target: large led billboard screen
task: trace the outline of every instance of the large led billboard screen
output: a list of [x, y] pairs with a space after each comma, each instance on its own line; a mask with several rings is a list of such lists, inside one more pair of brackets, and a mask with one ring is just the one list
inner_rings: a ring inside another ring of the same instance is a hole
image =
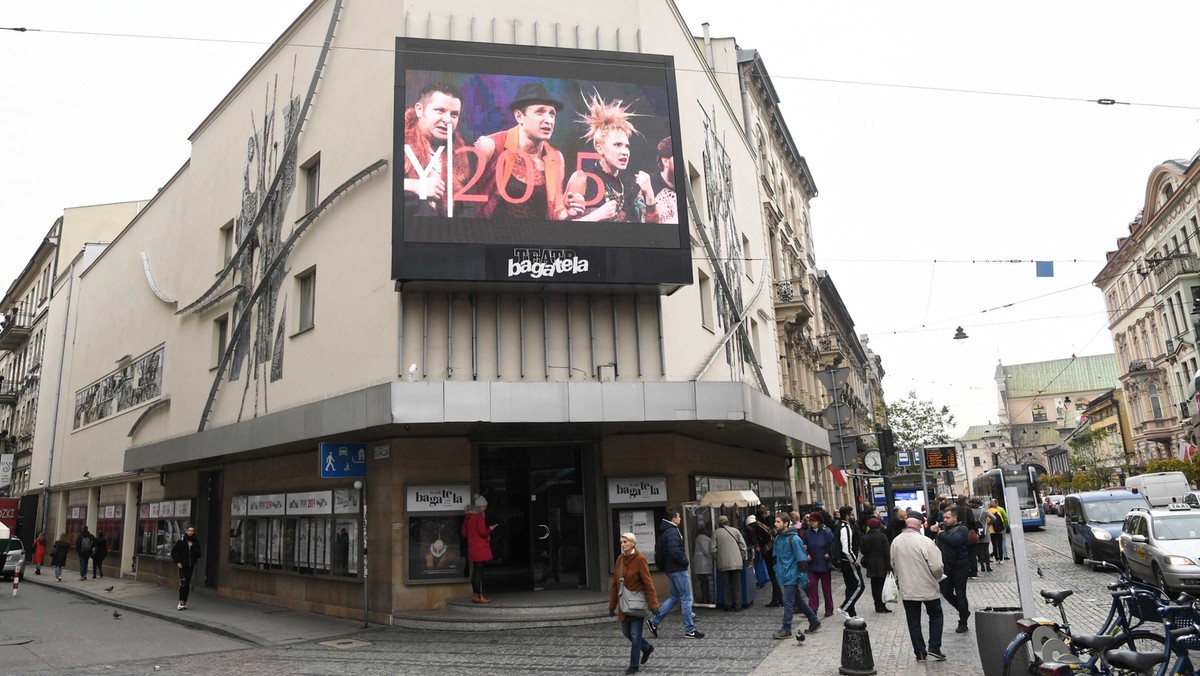
[[672, 57], [583, 50], [397, 38], [393, 183], [393, 278], [405, 282], [535, 282], [539, 284], [653, 286], [668, 291], [692, 281], [687, 210], [681, 181], [685, 181]]

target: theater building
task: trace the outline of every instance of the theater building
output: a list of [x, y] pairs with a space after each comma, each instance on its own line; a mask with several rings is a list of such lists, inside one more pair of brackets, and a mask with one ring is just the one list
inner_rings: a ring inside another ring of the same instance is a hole
[[742, 105], [725, 93], [673, 2], [615, 0], [599, 23], [586, 5], [537, 3], [535, 16], [514, 17], [496, 3], [313, 1], [191, 135], [191, 157], [110, 246], [59, 280], [50, 311], [65, 323], [46, 335], [46, 354], [66, 353], [59, 389], [42, 388], [42, 412], [57, 409], [53, 450], [33, 453], [32, 477], [49, 476], [52, 523], [120, 514], [130, 554], [121, 571], [170, 584], [176, 573], [166, 554], [186, 523], [197, 523], [206, 554], [199, 579], [223, 595], [347, 617], [362, 617], [364, 575], [370, 621], [387, 623], [400, 610], [434, 609], [470, 593], [460, 523], [473, 493], [485, 496], [495, 532], [485, 587], [491, 592], [607, 588], [618, 530], [715, 489], [754, 489], [769, 503], [791, 504], [794, 448], [828, 449], [822, 427], [783, 405], [768, 234], [761, 216], [754, 151], [742, 129]]

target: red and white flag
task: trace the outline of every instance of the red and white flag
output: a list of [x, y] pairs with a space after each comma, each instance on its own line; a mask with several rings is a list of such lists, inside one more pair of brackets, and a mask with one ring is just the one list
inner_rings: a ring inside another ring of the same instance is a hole
[[847, 481], [844, 472], [835, 468], [831, 462], [827, 467], [833, 476], [839, 487], [844, 487], [847, 485]]
[[1195, 454], [1196, 450], [1196, 446], [1186, 441], [1180, 441], [1180, 458], [1186, 462], [1190, 462]]

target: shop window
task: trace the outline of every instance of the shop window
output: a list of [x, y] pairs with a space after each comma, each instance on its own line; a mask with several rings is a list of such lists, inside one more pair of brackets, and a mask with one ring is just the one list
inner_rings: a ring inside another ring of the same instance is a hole
[[65, 530], [67, 537], [67, 541], [72, 547], [72, 551], [74, 551], [74, 545], [76, 540], [87, 520], [87, 506], [70, 506], [68, 509]]
[[96, 533], [103, 535], [107, 543], [108, 553], [119, 553], [121, 549], [121, 542], [123, 538], [124, 504], [109, 504], [98, 506]]
[[175, 543], [181, 539], [186, 528], [191, 522], [193, 500], [168, 500], [139, 505], [138, 528], [136, 554], [169, 560], [171, 550]]
[[355, 579], [359, 578], [362, 527], [359, 517], [358, 491], [352, 489], [340, 489], [332, 491], [232, 497], [228, 559], [231, 565], [295, 574], [332, 576]]

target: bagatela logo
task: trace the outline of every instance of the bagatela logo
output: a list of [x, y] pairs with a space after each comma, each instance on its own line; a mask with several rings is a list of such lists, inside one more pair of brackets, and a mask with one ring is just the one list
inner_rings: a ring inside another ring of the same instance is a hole
[[588, 259], [578, 257], [575, 251], [566, 249], [517, 249], [508, 260], [508, 277], [528, 275], [534, 279], [566, 274], [577, 274], [589, 272], [590, 263]]

